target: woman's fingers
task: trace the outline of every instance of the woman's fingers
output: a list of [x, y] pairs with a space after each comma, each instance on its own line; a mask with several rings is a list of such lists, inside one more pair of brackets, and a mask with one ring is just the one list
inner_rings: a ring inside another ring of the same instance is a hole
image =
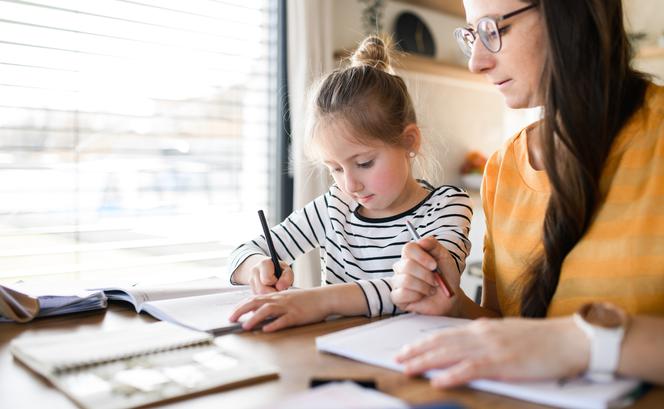
[[[423, 239], [416, 242], [410, 242], [405, 245], [402, 249], [402, 254], [401, 252], [402, 259], [410, 259], [423, 266], [426, 270], [430, 271], [434, 270], [437, 266], [436, 261], [428, 251], [420, 244], [424, 242], [428, 243], [428, 239]], [[433, 240], [438, 243], [435, 239]]]
[[475, 379], [488, 378], [492, 378], [492, 365], [490, 361], [485, 359], [467, 359], [448, 368], [432, 379], [431, 382], [432, 386], [439, 388], [449, 388], [464, 385]]

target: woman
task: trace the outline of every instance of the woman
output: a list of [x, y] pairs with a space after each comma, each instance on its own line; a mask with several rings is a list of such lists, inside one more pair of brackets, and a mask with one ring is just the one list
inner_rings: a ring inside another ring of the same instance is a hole
[[462, 49], [469, 56], [469, 70], [484, 74], [501, 91], [509, 108], [543, 107], [543, 119], [521, 131], [488, 160], [481, 195], [487, 223], [483, 263], [484, 279], [482, 306], [475, 304], [459, 290], [452, 299], [441, 296], [431, 271], [437, 265], [458, 290], [459, 278], [451, 267], [449, 254], [438, 243], [425, 239], [405, 246], [396, 266], [392, 301], [403, 310], [470, 318], [507, 317], [501, 320], [478, 320], [463, 328], [447, 329], [417, 344], [406, 346], [398, 358], [412, 375], [434, 368], [447, 368], [431, 382], [437, 387], [451, 387], [479, 378], [508, 380], [549, 379], [585, 374], [594, 379], [607, 379], [616, 374], [664, 384], [664, 252], [664, 89], [653, 84], [630, 67], [630, 48], [624, 31], [621, 0], [463, 0], [469, 25], [454, 32]]

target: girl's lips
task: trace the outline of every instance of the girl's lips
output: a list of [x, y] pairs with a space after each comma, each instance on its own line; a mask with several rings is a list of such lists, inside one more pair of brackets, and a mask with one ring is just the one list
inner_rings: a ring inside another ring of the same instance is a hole
[[361, 197], [358, 197], [358, 201], [365, 202], [370, 200], [374, 195], [372, 194], [370, 195], [365, 196]]

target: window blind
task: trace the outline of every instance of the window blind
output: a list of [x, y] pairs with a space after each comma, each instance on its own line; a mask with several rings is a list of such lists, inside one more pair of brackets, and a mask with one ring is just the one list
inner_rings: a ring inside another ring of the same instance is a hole
[[93, 0], [0, 0], [0, 282], [35, 277], [101, 278], [128, 276], [144, 278], [219, 274], [231, 249], [261, 231], [254, 210], [273, 208], [269, 183], [276, 143], [278, 5], [276, 0]]

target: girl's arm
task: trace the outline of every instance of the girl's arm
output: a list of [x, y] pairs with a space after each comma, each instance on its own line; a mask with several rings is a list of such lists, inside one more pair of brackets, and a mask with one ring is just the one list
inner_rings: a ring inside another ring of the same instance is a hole
[[293, 273], [289, 266], [294, 262], [296, 258], [320, 246], [325, 239], [325, 227], [318, 214], [328, 214], [325, 210], [325, 196], [323, 195], [310, 202], [304, 207], [293, 212], [283, 221], [270, 229], [277, 257], [282, 263], [284, 281], [275, 279], [273, 263], [269, 262], [269, 254], [266, 241], [262, 235], [244, 244], [233, 251], [230, 257], [229, 270], [229, 281], [234, 284], [250, 284], [256, 293], [263, 293], [286, 289], [293, 284]]
[[367, 303], [360, 287], [355, 283], [347, 283], [302, 290], [293, 290], [261, 296], [257, 296], [238, 306], [229, 318], [232, 323], [239, 320], [241, 316], [249, 312], [254, 312], [253, 316], [243, 323], [243, 329], [249, 330], [260, 324], [269, 318], [274, 319], [262, 327], [263, 331], [270, 332], [289, 327], [324, 321], [328, 317], [334, 315], [351, 316], [367, 314]]

